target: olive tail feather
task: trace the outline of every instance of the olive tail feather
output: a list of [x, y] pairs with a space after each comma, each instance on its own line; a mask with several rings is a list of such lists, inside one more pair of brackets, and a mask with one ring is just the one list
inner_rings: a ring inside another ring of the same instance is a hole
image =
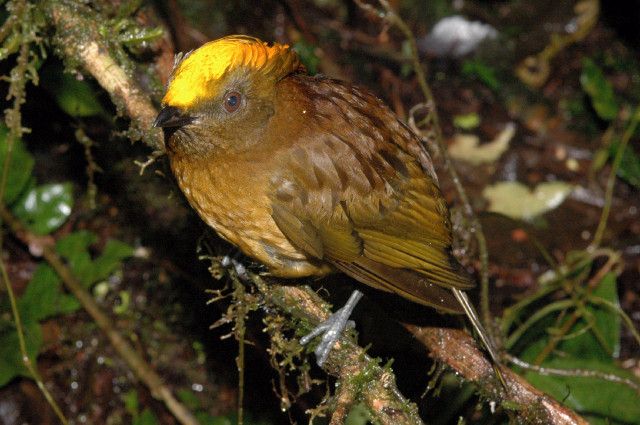
[[489, 335], [478, 318], [477, 314], [466, 293], [460, 289], [452, 288], [453, 293], [456, 298], [462, 307], [492, 360], [494, 370], [503, 387], [507, 390], [507, 386], [503, 376], [499, 368], [501, 361], [494, 344]]

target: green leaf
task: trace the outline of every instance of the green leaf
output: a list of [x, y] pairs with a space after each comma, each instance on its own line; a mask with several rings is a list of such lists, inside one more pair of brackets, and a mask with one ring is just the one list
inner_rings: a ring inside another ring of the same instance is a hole
[[34, 232], [41, 235], [50, 233], [59, 228], [68, 219], [73, 207], [73, 200], [72, 187], [70, 183], [62, 184], [50, 184], [38, 186], [27, 191], [16, 204], [13, 212]]
[[155, 415], [147, 408], [145, 408], [139, 416], [135, 418], [133, 422], [131, 423], [134, 425], [157, 425], [158, 421]]
[[[640, 397], [635, 390], [624, 384], [611, 382], [592, 377], [574, 377], [546, 376], [530, 371], [525, 374], [525, 378], [534, 385], [548, 394], [582, 414], [602, 418], [608, 418], [621, 424], [640, 424]], [[613, 364], [605, 364], [596, 360], [578, 359], [566, 359], [558, 358], [544, 363], [543, 366], [552, 368], [594, 370], [617, 375], [625, 378], [634, 379], [633, 375]]]
[[135, 417], [138, 415], [139, 409], [139, 404], [137, 392], [135, 390], [131, 390], [124, 394], [123, 398], [125, 406], [126, 411], [131, 415]]
[[606, 121], [612, 121], [617, 115], [619, 107], [614, 94], [612, 86], [605, 77], [601, 69], [597, 66], [593, 60], [586, 57], [583, 61], [583, 67], [580, 80], [583, 90], [589, 95], [593, 107], [600, 118]]
[[[0, 387], [5, 385], [14, 378], [18, 376], [22, 376], [29, 377], [30, 375], [22, 360], [22, 354], [20, 353], [18, 335], [16, 329], [11, 329], [0, 333]], [[23, 321], [23, 327], [27, 352], [31, 360], [35, 361], [39, 352], [43, 342], [41, 328], [38, 322], [29, 322]]]
[[69, 260], [73, 259], [76, 254], [83, 252], [87, 252], [89, 246], [96, 242], [97, 238], [96, 235], [86, 230], [81, 230], [72, 233], [58, 240], [56, 244], [56, 248], [58, 252]]
[[[590, 303], [586, 307], [586, 311], [593, 320], [591, 324], [584, 318], [580, 319], [569, 333], [575, 333], [590, 326], [589, 330], [574, 337], [563, 340], [558, 346], [558, 350], [575, 358], [600, 360], [605, 363], [612, 363], [612, 358], [618, 357], [620, 350], [620, 343], [622, 322], [619, 314], [603, 306]], [[614, 273], [608, 273], [593, 292], [593, 296], [599, 297], [608, 301], [612, 304], [619, 307], [616, 277]]]
[[[640, 157], [634, 150], [632, 146], [627, 146], [623, 154], [617, 174], [617, 175], [628, 183], [640, 189]], [[609, 155], [612, 159], [616, 155], [619, 143], [613, 143], [610, 148]]]
[[67, 114], [76, 117], [86, 117], [100, 115], [106, 115], [106, 112], [99, 101], [93, 88], [86, 80], [80, 80], [75, 76], [63, 71], [61, 67], [49, 66], [42, 72], [41, 82], [43, 86], [52, 93], [59, 107]]
[[464, 62], [462, 69], [462, 74], [466, 76], [472, 76], [477, 78], [484, 84], [491, 89], [495, 91], [500, 90], [500, 83], [494, 68], [491, 67], [482, 62], [475, 60], [469, 60]]
[[[10, 205], [16, 200], [26, 187], [31, 178], [31, 175], [34, 164], [34, 160], [32, 156], [26, 149], [21, 139], [16, 139], [13, 144], [13, 148], [10, 160], [9, 167], [4, 195], [4, 202]], [[4, 124], [0, 124], [0, 175], [2, 175], [7, 154], [8, 148], [7, 138], [8, 134], [8, 129]]]
[[73, 296], [65, 294], [62, 290], [60, 278], [52, 268], [45, 264], [41, 263], [37, 268], [23, 295], [18, 301], [18, 306], [24, 321], [40, 321], [55, 315], [71, 313], [78, 310], [80, 307], [78, 300]]
[[464, 130], [471, 130], [478, 127], [481, 121], [479, 115], [474, 112], [465, 114], [457, 115], [453, 117], [453, 125]]
[[56, 248], [58, 253], [67, 259], [71, 268], [75, 275], [84, 285], [89, 286], [95, 282], [94, 277], [93, 264], [88, 249], [91, 244], [95, 243], [97, 239], [96, 235], [88, 231], [84, 230], [72, 233], [57, 241]]
[[310, 75], [315, 75], [318, 70], [318, 66], [320, 63], [320, 59], [316, 53], [317, 46], [314, 45], [302, 39], [293, 44], [293, 48], [298, 54], [302, 62]]
[[93, 261], [88, 250], [91, 245], [96, 242], [97, 238], [93, 233], [86, 231], [79, 231], [68, 235], [64, 238], [59, 240], [56, 246], [58, 252], [65, 257], [74, 273], [83, 284], [88, 287], [101, 280], [108, 278], [119, 266], [124, 259], [133, 255], [133, 248], [122, 242], [115, 240], [109, 240], [106, 244], [102, 254]]
[[134, 249], [129, 245], [117, 240], [108, 240], [102, 253], [93, 263], [93, 281], [91, 283], [108, 278], [120, 265], [123, 260], [133, 255]]

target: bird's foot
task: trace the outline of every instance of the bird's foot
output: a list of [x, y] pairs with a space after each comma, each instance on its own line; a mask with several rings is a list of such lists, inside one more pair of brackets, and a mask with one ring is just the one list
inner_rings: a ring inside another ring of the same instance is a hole
[[233, 269], [240, 280], [244, 282], [249, 282], [250, 278], [247, 269], [242, 262], [238, 261], [234, 256], [225, 255], [220, 262], [221, 266], [227, 269]]
[[363, 295], [360, 291], [355, 290], [351, 295], [349, 299], [345, 305], [334, 313], [326, 320], [318, 325], [313, 331], [300, 339], [300, 344], [305, 345], [317, 336], [322, 334], [321, 342], [319, 343], [314, 352], [317, 360], [317, 363], [321, 368], [326, 361], [332, 349], [346, 328], [355, 326], [354, 322], [349, 320], [350, 316], [358, 302]]

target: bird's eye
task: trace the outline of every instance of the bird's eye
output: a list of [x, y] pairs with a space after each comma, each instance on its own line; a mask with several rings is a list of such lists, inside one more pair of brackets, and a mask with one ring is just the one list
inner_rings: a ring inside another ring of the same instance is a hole
[[224, 97], [224, 101], [223, 105], [226, 111], [230, 113], [235, 112], [240, 107], [242, 100], [242, 96], [239, 92], [235, 91], [228, 91]]

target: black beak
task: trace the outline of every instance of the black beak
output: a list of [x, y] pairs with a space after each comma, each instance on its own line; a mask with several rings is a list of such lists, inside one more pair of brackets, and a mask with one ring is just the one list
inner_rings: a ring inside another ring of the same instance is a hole
[[188, 114], [184, 113], [178, 108], [171, 106], [165, 106], [160, 112], [157, 117], [153, 124], [154, 127], [171, 128], [180, 127], [193, 122], [194, 118]]

